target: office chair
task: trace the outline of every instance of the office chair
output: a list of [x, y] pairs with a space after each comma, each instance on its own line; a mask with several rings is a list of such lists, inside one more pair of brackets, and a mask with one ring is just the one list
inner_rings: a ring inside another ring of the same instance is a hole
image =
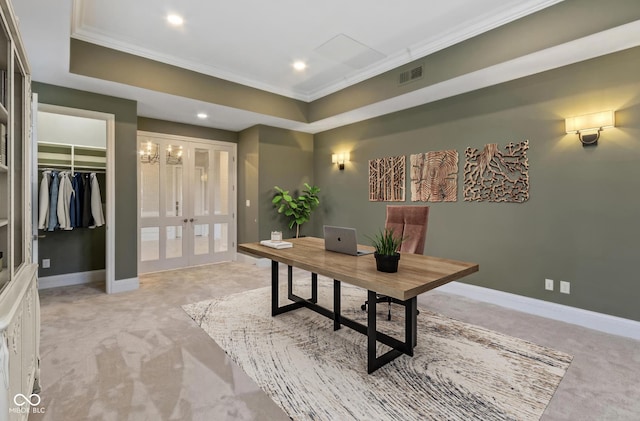
[[[400, 253], [406, 253], [423, 254], [425, 245], [429, 208], [428, 206], [400, 206], [388, 205], [385, 224], [385, 228], [393, 230], [394, 234], [405, 238], [400, 247]], [[389, 306], [388, 315], [388, 320], [391, 320], [391, 302], [403, 305], [403, 302], [394, 298], [382, 295], [377, 295], [376, 303], [387, 302]], [[367, 308], [368, 300], [360, 307], [364, 312]]]

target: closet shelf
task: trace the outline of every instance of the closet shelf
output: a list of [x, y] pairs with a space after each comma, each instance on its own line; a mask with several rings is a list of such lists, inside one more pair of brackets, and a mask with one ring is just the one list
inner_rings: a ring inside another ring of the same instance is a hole
[[82, 146], [70, 144], [53, 143], [45, 142], [38, 142], [38, 167], [41, 169], [47, 168], [70, 169], [72, 173], [78, 170], [106, 170], [106, 148], [100, 147]]
[[0, 227], [7, 226], [8, 224], [8, 219], [0, 219]]
[[0, 163], [0, 173], [3, 173], [1, 172], [7, 173], [8, 171], [8, 166], [5, 165]]

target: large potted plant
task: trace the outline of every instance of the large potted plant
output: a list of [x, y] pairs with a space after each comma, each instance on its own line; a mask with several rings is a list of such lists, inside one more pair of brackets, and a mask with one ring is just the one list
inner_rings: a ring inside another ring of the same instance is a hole
[[400, 236], [395, 236], [393, 229], [384, 228], [384, 230], [380, 230], [373, 238], [367, 237], [372, 241], [372, 245], [375, 249], [374, 255], [376, 260], [376, 264], [377, 270], [382, 272], [393, 273], [397, 272], [400, 255], [399, 250], [404, 239]]
[[289, 218], [289, 228], [292, 229], [295, 224], [296, 228], [296, 238], [299, 238], [300, 226], [309, 221], [312, 212], [316, 209], [319, 204], [318, 194], [321, 190], [315, 186], [311, 186], [307, 183], [304, 183], [305, 188], [298, 197], [293, 197], [288, 190], [284, 190], [277, 186], [274, 187], [276, 193], [272, 200], [273, 205], [278, 208], [278, 213], [282, 213]]

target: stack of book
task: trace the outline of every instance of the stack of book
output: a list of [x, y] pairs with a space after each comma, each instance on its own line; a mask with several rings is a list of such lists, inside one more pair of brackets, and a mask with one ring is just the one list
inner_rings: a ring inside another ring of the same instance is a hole
[[294, 246], [291, 242], [283, 241], [265, 240], [261, 240], [260, 244], [265, 246], [277, 249], [281, 249], [290, 248]]

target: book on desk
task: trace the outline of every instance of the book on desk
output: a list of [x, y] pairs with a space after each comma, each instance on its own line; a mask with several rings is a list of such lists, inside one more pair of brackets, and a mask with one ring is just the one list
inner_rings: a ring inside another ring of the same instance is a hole
[[292, 248], [293, 246], [292, 242], [282, 241], [267, 240], [263, 240], [259, 242], [262, 245], [276, 249], [281, 249]]

